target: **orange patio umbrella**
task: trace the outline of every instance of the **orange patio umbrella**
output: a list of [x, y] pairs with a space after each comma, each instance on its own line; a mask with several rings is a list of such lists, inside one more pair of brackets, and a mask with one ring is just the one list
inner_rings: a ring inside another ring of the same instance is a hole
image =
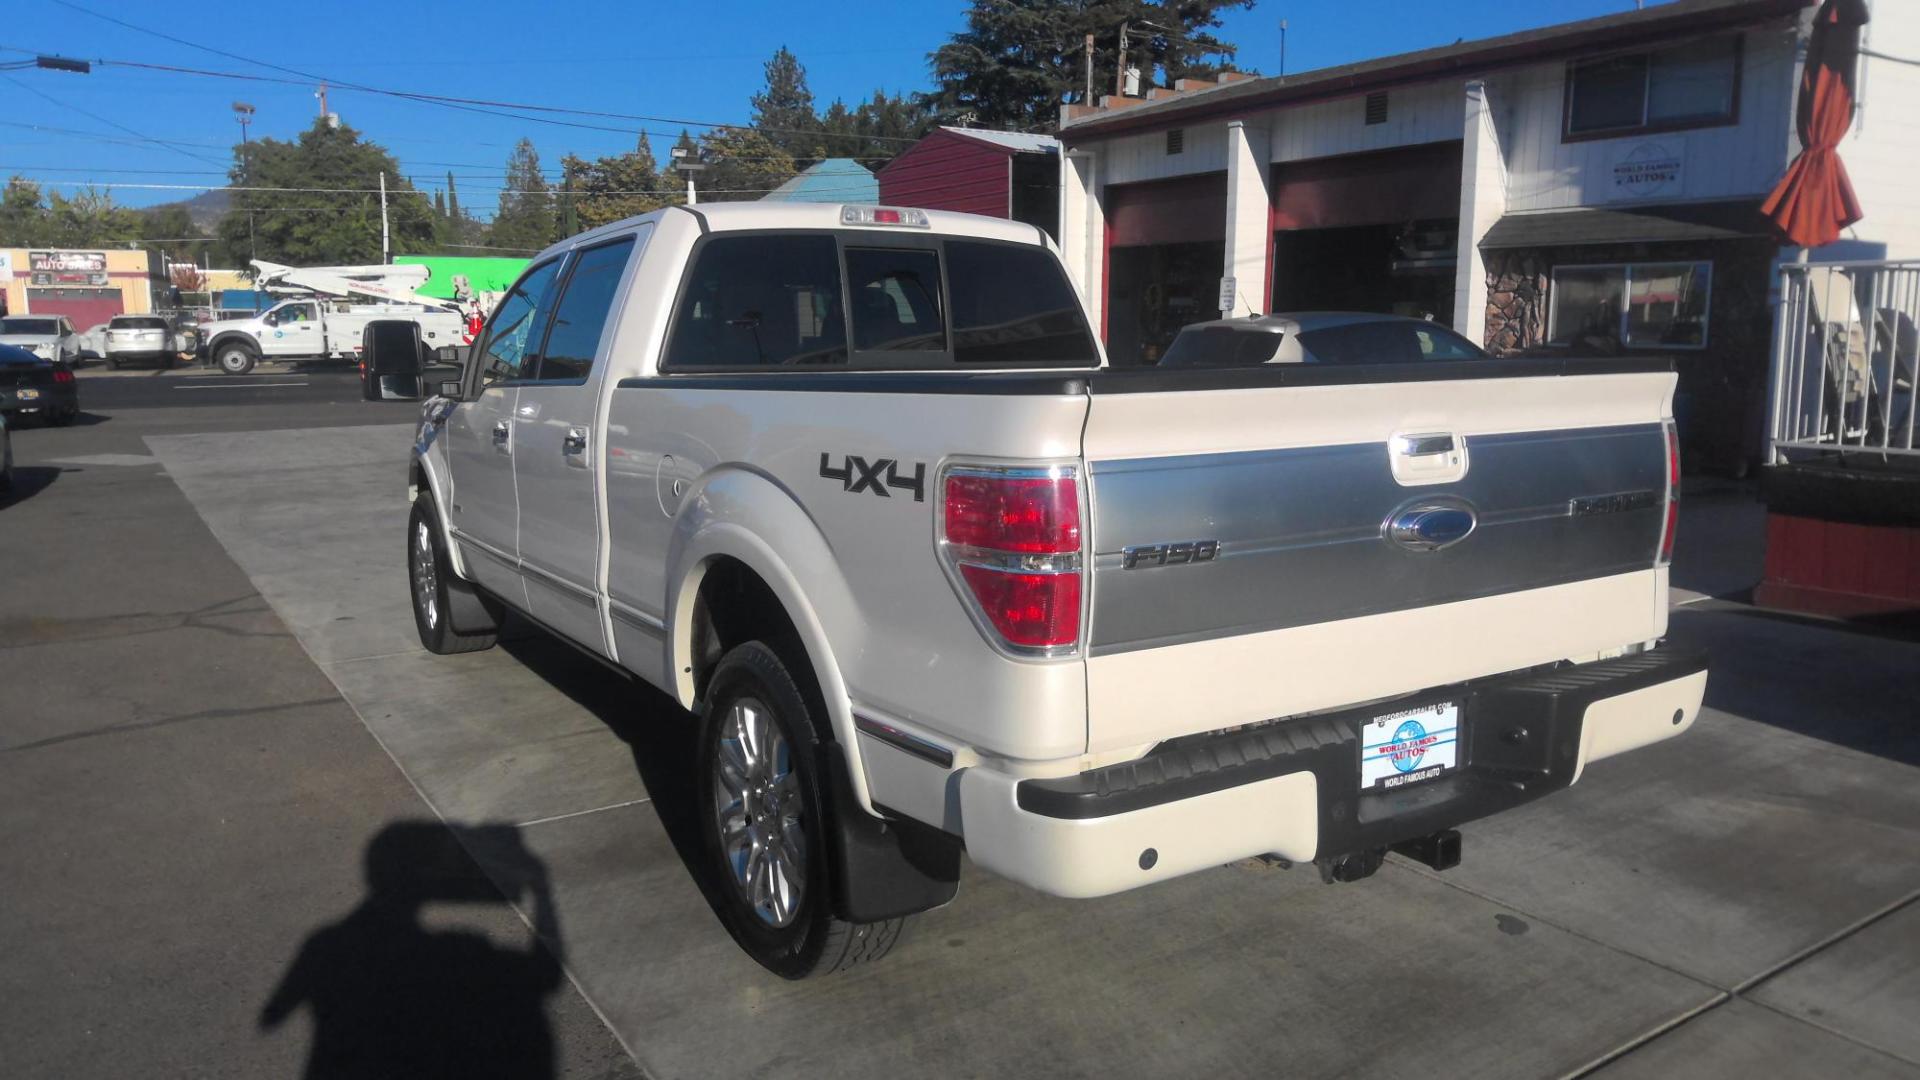
[[1836, 240], [1844, 228], [1862, 219], [1863, 213], [1836, 148], [1852, 124], [1855, 96], [1855, 74], [1860, 28], [1869, 20], [1865, 0], [1825, 0], [1815, 17], [1802, 76], [1797, 107], [1797, 129], [1803, 148], [1761, 208], [1786, 242], [1812, 249]]

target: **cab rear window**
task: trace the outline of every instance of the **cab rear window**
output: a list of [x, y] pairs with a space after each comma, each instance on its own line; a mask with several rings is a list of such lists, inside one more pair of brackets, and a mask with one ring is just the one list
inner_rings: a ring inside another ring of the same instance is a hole
[[1057, 260], [1045, 249], [1032, 245], [921, 236], [901, 241], [878, 233], [720, 234], [705, 241], [696, 252], [678, 301], [664, 366], [670, 369], [754, 368], [780, 366], [843, 366], [870, 370], [969, 367], [1097, 366], [1098, 352], [1076, 296]]

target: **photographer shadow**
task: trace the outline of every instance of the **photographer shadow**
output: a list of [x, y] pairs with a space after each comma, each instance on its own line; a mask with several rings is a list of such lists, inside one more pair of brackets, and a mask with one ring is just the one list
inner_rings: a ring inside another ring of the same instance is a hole
[[[367, 895], [348, 915], [310, 934], [262, 1008], [259, 1027], [273, 1030], [304, 1006], [314, 1023], [305, 1077], [553, 1077], [556, 1054], [546, 1001], [563, 983], [560, 930], [544, 863], [528, 851], [512, 825], [447, 826], [435, 821], [389, 823], [369, 842], [364, 857]], [[431, 927], [422, 918], [428, 904], [499, 905], [521, 902], [539, 937], [526, 936], [516, 919], [511, 925], [524, 947], [506, 947], [476, 929]], [[485, 850], [493, 880], [467, 852]]]

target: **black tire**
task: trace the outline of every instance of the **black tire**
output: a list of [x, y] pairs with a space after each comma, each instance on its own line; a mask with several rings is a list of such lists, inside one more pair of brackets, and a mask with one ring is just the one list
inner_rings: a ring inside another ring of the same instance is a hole
[[414, 502], [408, 525], [408, 584], [417, 631], [423, 647], [432, 653], [446, 655], [480, 651], [494, 646], [498, 635], [498, 616], [490, 604], [460, 605], [469, 612], [475, 607], [487, 608], [482, 621], [492, 624], [483, 630], [460, 632], [453, 627], [454, 612], [462, 600], [478, 600], [471, 586], [455, 578], [431, 498], [423, 493]]
[[72, 425], [78, 417], [80, 411], [78, 406], [74, 405], [62, 409], [51, 411], [47, 414], [47, 421], [51, 426], [64, 427]]
[[215, 363], [223, 373], [233, 375], [244, 375], [251, 371], [259, 360], [256, 351], [249, 345], [242, 341], [222, 343], [215, 352]]
[[[712, 677], [700, 733], [697, 775], [697, 809], [717, 911], [730, 935], [759, 964], [782, 977], [796, 980], [840, 971], [884, 957], [900, 939], [907, 918], [860, 924], [838, 919], [832, 894], [830, 806], [819, 761], [821, 754], [838, 752], [821, 740], [806, 699], [779, 655], [764, 643], [753, 641], [734, 647], [719, 662]], [[770, 881], [798, 850], [800, 888], [782, 923], [772, 900], [764, 911], [756, 906], [741, 876], [752, 876], [756, 853], [777, 850], [788, 853], [785, 859], [762, 855], [758, 862]], [[745, 745], [736, 706], [764, 708], [763, 729], [777, 732], [779, 739], [761, 738], [761, 748], [772, 763], [761, 775], [774, 774], [765, 784], [755, 785], [739, 764], [747, 751], [725, 752], [723, 744]], [[723, 753], [741, 784], [762, 794], [742, 798], [727, 790], [719, 768]], [[736, 870], [726, 835], [737, 841], [745, 873]], [[787, 774], [778, 773], [780, 743], [785, 742]]]
[[117, 357], [109, 358], [108, 362], [112, 370], [120, 370], [122, 366], [121, 362]]

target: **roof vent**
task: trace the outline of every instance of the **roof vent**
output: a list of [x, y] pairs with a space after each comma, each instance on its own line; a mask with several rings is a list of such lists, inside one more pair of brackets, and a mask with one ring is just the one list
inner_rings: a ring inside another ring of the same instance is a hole
[[1184, 152], [1184, 129], [1170, 129], [1166, 133], [1165, 151], [1167, 155], [1176, 155]]
[[1388, 93], [1384, 91], [1367, 94], [1365, 101], [1365, 113], [1364, 124], [1371, 125], [1385, 123], [1388, 118]]

